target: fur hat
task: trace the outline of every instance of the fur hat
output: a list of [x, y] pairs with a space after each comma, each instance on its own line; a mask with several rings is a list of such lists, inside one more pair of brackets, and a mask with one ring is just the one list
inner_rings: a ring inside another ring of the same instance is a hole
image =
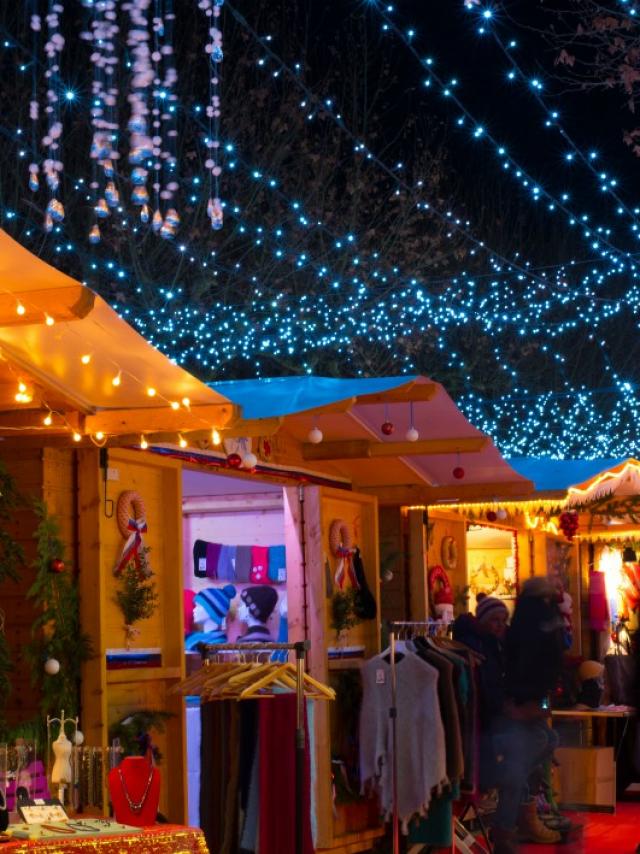
[[508, 617], [508, 609], [504, 602], [498, 598], [490, 596], [484, 596], [478, 603], [476, 609], [476, 619], [481, 623], [487, 621], [501, 612]]
[[244, 602], [252, 616], [260, 622], [266, 622], [272, 613], [278, 601], [278, 594], [275, 589], [269, 586], [252, 586], [244, 589], [241, 594], [241, 600]]
[[194, 603], [202, 606], [207, 612], [212, 620], [218, 625], [222, 623], [226, 617], [230, 609], [231, 601], [236, 595], [236, 588], [232, 585], [227, 585], [221, 588], [209, 587], [197, 593], [194, 598]]

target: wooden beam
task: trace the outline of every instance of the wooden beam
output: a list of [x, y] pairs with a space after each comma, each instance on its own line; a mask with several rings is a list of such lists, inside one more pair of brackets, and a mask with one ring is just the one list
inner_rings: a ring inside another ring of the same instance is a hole
[[435, 487], [417, 484], [387, 486], [363, 485], [354, 482], [354, 489], [360, 492], [376, 495], [381, 504], [414, 506], [425, 505], [435, 505], [441, 500], [443, 509], [455, 509], [456, 501], [465, 502], [519, 498], [530, 501], [534, 489], [532, 481], [517, 481], [515, 482], [499, 482], [459, 484]]
[[224, 438], [247, 438], [265, 436], [271, 436], [278, 432], [284, 422], [284, 417], [270, 417], [259, 419], [239, 419], [228, 424], [220, 432]]
[[[118, 434], [109, 434], [109, 445], [114, 446], [139, 445], [141, 433], [146, 439], [149, 444], [178, 444], [178, 433], [186, 440], [191, 448], [201, 450], [206, 449], [219, 450], [223, 451], [222, 441], [219, 446], [214, 446], [212, 442], [212, 428], [193, 430], [193, 422], [182, 428], [159, 430], [148, 430], [141, 428], [139, 432], [130, 432]], [[274, 419], [262, 419], [258, 422], [245, 422], [231, 429], [218, 429], [221, 439], [228, 438], [251, 438], [274, 435], [283, 420], [275, 417]]]
[[209, 436], [212, 428], [223, 429], [238, 411], [236, 407], [229, 403], [206, 405], [192, 405], [188, 410], [183, 408], [174, 411], [169, 406], [138, 409], [101, 410], [86, 417], [86, 432], [93, 434], [101, 431], [107, 435], [135, 434], [163, 432], [184, 432], [196, 429], [204, 433], [206, 424], [211, 425], [205, 429]]
[[376, 442], [366, 439], [323, 442], [319, 444], [304, 443], [302, 449], [304, 459], [317, 461], [326, 460], [357, 459], [409, 456], [436, 455], [480, 452], [490, 440], [485, 436], [474, 437], [419, 440], [415, 442]]
[[357, 396], [357, 405], [363, 405], [400, 402], [423, 402], [430, 401], [436, 393], [438, 386], [434, 383], [417, 383], [412, 381], [402, 386], [387, 391], [364, 395]]
[[[47, 315], [57, 322], [67, 322], [84, 318], [92, 311], [95, 301], [95, 294], [88, 288], [79, 284], [65, 287], [0, 294], [0, 327], [24, 325], [45, 325]], [[23, 314], [18, 314], [17, 309], [19, 303], [25, 310]]]

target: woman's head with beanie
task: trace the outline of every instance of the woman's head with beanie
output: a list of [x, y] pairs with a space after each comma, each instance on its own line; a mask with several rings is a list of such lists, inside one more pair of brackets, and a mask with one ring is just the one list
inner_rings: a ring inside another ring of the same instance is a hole
[[243, 590], [241, 594], [241, 599], [246, 606], [250, 614], [259, 622], [264, 623], [269, 619], [278, 601], [278, 594], [275, 589], [269, 586], [253, 586]]
[[490, 634], [501, 639], [505, 636], [508, 618], [508, 610], [503, 601], [498, 598], [490, 596], [483, 596], [478, 603], [476, 609], [476, 619], [480, 630], [486, 634]]
[[204, 608], [213, 622], [218, 625], [222, 624], [226, 618], [230, 609], [231, 601], [236, 595], [236, 588], [232, 585], [227, 585], [221, 588], [209, 587], [197, 593], [194, 598], [194, 603]]

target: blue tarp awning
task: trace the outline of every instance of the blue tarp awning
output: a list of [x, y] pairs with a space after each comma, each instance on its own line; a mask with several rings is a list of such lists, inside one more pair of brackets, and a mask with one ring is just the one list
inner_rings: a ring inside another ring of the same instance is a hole
[[566, 491], [569, 487], [583, 482], [606, 470], [621, 463], [624, 459], [563, 460], [528, 458], [511, 458], [507, 461], [517, 472], [534, 483], [536, 491]]

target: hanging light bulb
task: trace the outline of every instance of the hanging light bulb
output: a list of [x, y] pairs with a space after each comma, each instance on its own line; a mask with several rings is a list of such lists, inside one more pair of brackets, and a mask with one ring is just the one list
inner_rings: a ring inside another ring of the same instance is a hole
[[94, 245], [100, 243], [101, 239], [101, 235], [99, 227], [97, 224], [94, 224], [91, 229], [89, 233], [89, 237], [88, 238], [90, 243]]
[[189, 409], [190, 405], [190, 398], [186, 397], [183, 397], [181, 403], [182, 401], [182, 405], [186, 408]]
[[186, 448], [188, 445], [187, 441], [186, 441], [182, 435], [178, 434], [179, 442], [179, 446], [182, 448]]
[[104, 198], [100, 198], [96, 203], [94, 207], [94, 211], [97, 217], [101, 218], [105, 218], [109, 216], [109, 208]]
[[38, 173], [39, 169], [37, 164], [32, 163], [29, 167], [29, 189], [33, 192], [37, 192], [39, 188], [39, 180]]
[[218, 430], [214, 428], [213, 430], [212, 428], [211, 438], [212, 442], [215, 446], [219, 446], [220, 445], [222, 440], [220, 434]]
[[147, 395], [150, 397], [155, 397], [157, 393], [156, 389], [153, 387], [148, 387], [147, 390]]
[[43, 419], [43, 424], [46, 426], [51, 426], [52, 424], [52, 415], [50, 410], [45, 417]]
[[26, 309], [24, 305], [20, 302], [18, 302], [16, 306], [16, 313], [20, 316], [24, 316], [26, 312]]
[[112, 382], [113, 386], [117, 387], [121, 385], [121, 376], [122, 372], [118, 370], [118, 373], [113, 377]]
[[44, 225], [43, 225], [45, 233], [50, 233], [53, 228], [53, 220], [49, 213], [47, 212], [44, 219]]
[[109, 207], [116, 207], [119, 203], [119, 193], [113, 181], [110, 181], [105, 188], [105, 199]]
[[74, 430], [73, 435], [73, 441], [75, 442], [79, 442], [83, 439], [80, 433]]
[[[146, 206], [149, 200], [149, 195], [147, 190], [145, 186], [135, 186], [132, 192], [132, 201], [134, 205]], [[148, 209], [147, 211], [147, 222], [148, 220]]]
[[161, 214], [159, 210], [156, 210], [153, 215], [152, 221], [152, 225], [154, 232], [158, 233], [161, 229], [163, 225], [163, 219]]
[[54, 325], [55, 321], [53, 317], [48, 314], [45, 314], [45, 321], [46, 325], [50, 327]]
[[47, 212], [54, 222], [60, 222], [64, 220], [65, 215], [64, 208], [61, 202], [55, 198], [52, 198], [49, 202], [47, 208]]
[[147, 449], [148, 447], [148, 443], [144, 435], [141, 436], [140, 447], [142, 449]]
[[114, 175], [114, 170], [113, 163], [111, 159], [105, 159], [102, 165], [103, 165], [104, 173], [107, 178], [112, 178]]
[[96, 440], [101, 441], [105, 438], [105, 434], [101, 431], [97, 431], [95, 435]]
[[149, 221], [149, 209], [147, 204], [144, 204], [141, 209], [140, 214], [141, 222], [146, 225]]
[[80, 360], [83, 365], [86, 365], [90, 364], [92, 356], [90, 353], [87, 353], [82, 355]]
[[175, 411], [179, 409], [181, 407], [180, 406], [179, 402], [175, 401], [171, 401], [170, 403], [171, 409]]

